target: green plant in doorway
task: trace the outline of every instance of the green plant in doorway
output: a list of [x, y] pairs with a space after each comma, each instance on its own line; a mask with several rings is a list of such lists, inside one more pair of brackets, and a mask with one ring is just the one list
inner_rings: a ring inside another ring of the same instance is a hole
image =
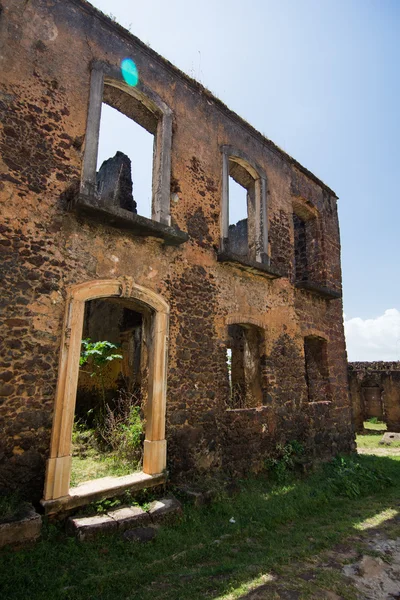
[[111, 362], [118, 359], [123, 359], [122, 355], [115, 352], [119, 348], [114, 344], [106, 340], [94, 342], [91, 341], [89, 337], [81, 341], [82, 346], [79, 364], [81, 366], [87, 365], [91, 367], [91, 371], [85, 371], [89, 372], [91, 377], [96, 377], [99, 379], [102, 397], [103, 409], [105, 411], [106, 403], [106, 394], [104, 378], [105, 370], [106, 366]]

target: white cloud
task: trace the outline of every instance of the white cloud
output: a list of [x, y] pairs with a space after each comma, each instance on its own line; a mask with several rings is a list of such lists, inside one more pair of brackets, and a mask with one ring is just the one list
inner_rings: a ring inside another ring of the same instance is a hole
[[347, 320], [345, 315], [344, 322], [348, 357], [349, 361], [367, 361], [400, 360], [400, 312], [396, 309], [388, 309], [380, 316], [374, 319], [368, 319], [364, 320], [358, 317]]

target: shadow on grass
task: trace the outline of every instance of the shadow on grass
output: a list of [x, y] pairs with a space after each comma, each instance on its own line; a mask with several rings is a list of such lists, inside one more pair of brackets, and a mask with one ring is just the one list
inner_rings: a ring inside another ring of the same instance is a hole
[[[328, 589], [336, 588], [337, 593], [343, 592], [343, 586], [346, 586], [347, 595], [334, 596], [340, 598], [359, 598], [359, 591], [354, 587], [354, 583], [344, 575], [342, 569], [345, 564], [356, 563], [362, 556], [369, 555], [376, 557], [380, 556], [384, 562], [391, 564], [390, 557], [384, 552], [379, 553], [368, 545], [368, 541], [377, 541], [376, 536], [387, 537], [393, 539], [400, 536], [400, 499], [397, 504], [396, 516], [382, 520], [378, 518], [378, 525], [372, 526], [367, 521], [374, 522], [374, 517], [367, 518], [360, 528], [356, 527], [349, 531], [346, 544], [337, 543], [327, 555], [322, 554], [319, 564], [300, 563], [295, 566], [289, 578], [284, 578], [289, 569], [285, 569], [280, 578], [258, 586], [243, 595], [238, 596], [238, 600], [264, 600], [272, 598], [279, 598], [283, 600], [297, 600], [304, 597], [301, 589], [304, 584], [304, 580], [310, 582], [306, 587], [312, 598], [327, 598], [327, 596], [320, 596], [321, 592], [326, 591], [325, 584], [328, 580]], [[389, 508], [380, 512], [379, 517], [385, 512], [389, 514], [393, 511]], [[351, 550], [354, 554], [354, 558], [349, 561]], [[306, 555], [305, 559], [315, 557]], [[337, 558], [341, 558], [342, 562], [338, 563]], [[316, 577], [318, 573], [320, 577]]]
[[387, 457], [361, 456], [361, 464], [379, 470], [392, 480], [392, 485], [367, 496], [352, 499], [327, 493], [321, 471], [303, 480], [296, 480], [285, 486], [274, 486], [265, 476], [239, 482], [242, 491], [235, 497], [222, 500], [200, 510], [186, 506], [182, 522], [161, 528], [155, 541], [145, 545], [128, 543], [117, 537], [107, 537], [83, 544], [68, 538], [53, 527], [49, 528], [44, 539], [31, 549], [18, 552], [6, 551], [0, 554], [0, 597], [4, 600], [41, 599], [93, 600], [148, 600], [156, 598], [166, 600], [244, 598], [249, 589], [263, 583], [274, 570], [295, 561], [309, 559], [359, 531], [357, 525], [385, 510], [399, 508], [400, 474], [400, 461]]

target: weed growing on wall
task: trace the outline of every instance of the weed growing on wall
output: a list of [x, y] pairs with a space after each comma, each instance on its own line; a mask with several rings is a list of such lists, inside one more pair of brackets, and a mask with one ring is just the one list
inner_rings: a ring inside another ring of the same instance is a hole
[[302, 462], [305, 451], [303, 445], [299, 442], [294, 440], [283, 445], [279, 443], [276, 447], [276, 455], [274, 458], [270, 458], [265, 461], [265, 467], [279, 483], [284, 483], [291, 477], [293, 473]]

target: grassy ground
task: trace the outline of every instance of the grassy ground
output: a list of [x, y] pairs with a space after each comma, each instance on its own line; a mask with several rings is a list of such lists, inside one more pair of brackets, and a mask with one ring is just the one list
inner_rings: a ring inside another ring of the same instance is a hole
[[[364, 533], [395, 517], [400, 509], [400, 457], [380, 457], [360, 456], [361, 467], [378, 469], [393, 481], [389, 487], [375, 486], [374, 493], [362, 492], [346, 497], [328, 487], [329, 473], [318, 472], [306, 478], [278, 485], [264, 476], [239, 482], [240, 492], [233, 497], [225, 498], [201, 509], [185, 506], [183, 519], [179, 523], [161, 528], [155, 541], [144, 545], [125, 542], [115, 535], [84, 544], [67, 537], [55, 526], [47, 526], [43, 539], [32, 548], [18, 552], [4, 551], [0, 554], [0, 599], [5, 600], [93, 600], [174, 600], [199, 599], [232, 600], [236, 598], [328, 598], [317, 594], [319, 589], [331, 590], [346, 600], [355, 599], [355, 590], [334, 571], [319, 569], [315, 579], [296, 578], [299, 596], [278, 595], [275, 580], [282, 577], [289, 592], [300, 563], [312, 564], [337, 544], [345, 542], [351, 537], [361, 541]], [[262, 585], [263, 595], [250, 591]], [[400, 537], [400, 527], [398, 523], [396, 532]]]
[[374, 434], [370, 435], [361, 435], [357, 436], [357, 446], [359, 450], [362, 449], [371, 450], [375, 451], [377, 449], [384, 449], [390, 454], [391, 449], [400, 448], [400, 441], [391, 442], [390, 446], [383, 445], [379, 444], [383, 436]]
[[82, 482], [108, 476], [120, 476], [129, 474], [133, 472], [132, 465], [126, 461], [121, 460], [112, 453], [98, 452], [92, 448], [85, 456], [78, 455], [72, 456], [71, 487], [75, 487]]
[[383, 435], [387, 429], [386, 424], [381, 422], [375, 422], [368, 421], [364, 422], [364, 429], [365, 433], [357, 436], [357, 449], [360, 454], [373, 454], [379, 456], [400, 456], [400, 441], [391, 442], [390, 446], [380, 444]]
[[75, 424], [72, 439], [72, 459], [71, 480], [70, 484], [72, 488], [83, 482], [108, 476], [122, 476], [140, 470], [141, 466], [138, 462], [134, 463], [118, 455], [116, 452], [100, 449], [93, 429], [89, 429], [82, 425]]
[[364, 429], [377, 432], [383, 432], [387, 430], [387, 427], [385, 423], [377, 420], [376, 419], [372, 419], [364, 422]]

